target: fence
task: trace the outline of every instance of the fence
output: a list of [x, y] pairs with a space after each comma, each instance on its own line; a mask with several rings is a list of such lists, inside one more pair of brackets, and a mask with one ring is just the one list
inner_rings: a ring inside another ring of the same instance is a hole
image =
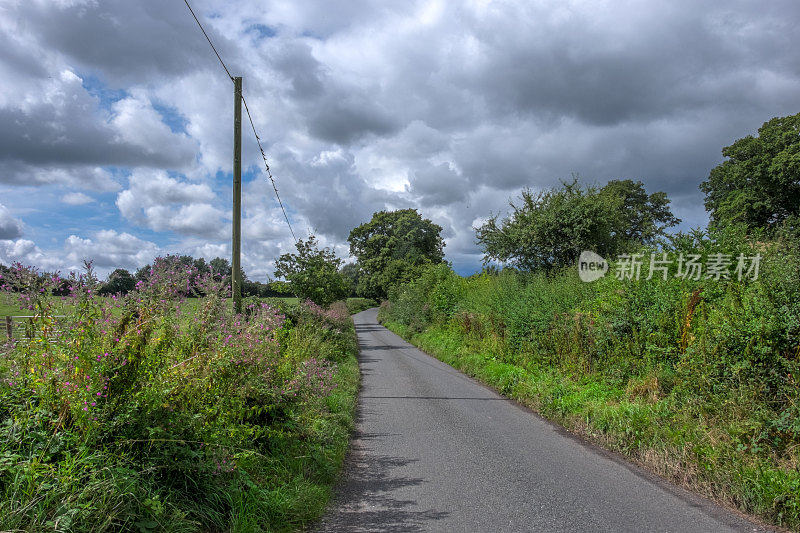
[[[40, 317], [21, 315], [15, 316], [7, 316], [3, 317], [4, 331], [8, 341], [12, 342], [16, 339], [26, 339], [31, 340], [42, 333], [34, 327], [34, 319]], [[50, 331], [50, 333], [57, 334], [61, 332], [61, 328], [57, 326]], [[55, 315], [48, 317], [56, 319], [56, 325], [59, 319], [66, 318], [62, 315]]]

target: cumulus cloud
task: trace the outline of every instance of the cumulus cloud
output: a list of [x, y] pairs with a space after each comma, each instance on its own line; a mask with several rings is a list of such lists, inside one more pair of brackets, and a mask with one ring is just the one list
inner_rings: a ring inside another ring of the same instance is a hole
[[113, 116], [110, 122], [117, 133], [115, 141], [124, 145], [139, 147], [148, 158], [168, 157], [172, 162], [164, 165], [174, 168], [182, 163], [190, 162], [195, 154], [195, 144], [184, 133], [176, 133], [164, 122], [162, 117], [155, 109], [151, 101], [144, 91], [136, 89], [132, 96], [115, 102], [112, 107]]
[[207, 184], [194, 184], [170, 177], [165, 171], [137, 169], [130, 175], [128, 188], [118, 194], [116, 204], [121, 214], [133, 223], [158, 231], [171, 231], [186, 235], [204, 236], [218, 239], [223, 238], [228, 233], [223, 221], [224, 213], [212, 204], [217, 197]]
[[[510, 0], [462, 2], [357, 0], [331, 8], [325, 1], [198, 0], [195, 6], [233, 73], [245, 75], [245, 92], [292, 222], [301, 237], [313, 230], [341, 251], [349, 230], [381, 209], [415, 207], [445, 228], [448, 258], [467, 271], [480, 263], [472, 226], [490, 213], [503, 210], [522, 187], [545, 188], [577, 172], [589, 184], [619, 178], [641, 179], [650, 190], [668, 191], [686, 228], [706, 223], [698, 185], [721, 159], [720, 148], [754, 131], [768, 118], [800, 112], [800, 63], [791, 37], [800, 21], [800, 7], [795, 1], [703, 3], [683, 0], [668, 3]], [[0, 191], [35, 186], [74, 206], [91, 194], [106, 220], [118, 214], [102, 201], [102, 192], [119, 191], [115, 204], [125, 223], [114, 230], [145, 239], [140, 230], [174, 233], [170, 251], [224, 252], [229, 231], [227, 190], [232, 156], [231, 86], [182, 3], [32, 0], [14, 3], [0, 13], [0, 74], [6, 82], [0, 90], [0, 123], [11, 127], [0, 128]], [[268, 183], [261, 181], [260, 157], [251, 135], [245, 129], [243, 163], [246, 171], [244, 225], [246, 265], [266, 276], [276, 254], [291, 249], [292, 241]], [[36, 254], [29, 241], [14, 245]]]
[[281, 185], [291, 199], [290, 208], [300, 213], [304, 222], [308, 231], [332, 237], [344, 241], [352, 228], [368, 220], [373, 212], [395, 206], [406, 206], [410, 203], [401, 194], [372, 186], [358, 171], [353, 153], [338, 148], [334, 150], [326, 150], [303, 157], [292, 154], [282, 154], [280, 161], [283, 169]]
[[66, 258], [72, 265], [80, 264], [85, 260], [90, 261], [101, 271], [106, 271], [121, 267], [129, 269], [134, 269], [147, 263], [157, 256], [159, 250], [156, 244], [138, 238], [128, 233], [119, 233], [113, 230], [102, 230], [93, 234], [92, 238], [83, 238], [71, 234], [66, 240], [65, 244]]
[[140, 95], [129, 97], [114, 103], [110, 111], [103, 110], [98, 99], [89, 94], [82, 84], [82, 79], [70, 70], [66, 69], [41, 84], [42, 91], [15, 103], [0, 107], [0, 123], [14, 126], [0, 128], [0, 182], [16, 185], [31, 185], [64, 184], [109, 190], [115, 187], [101, 167], [135, 165], [174, 168], [182, 168], [194, 162], [194, 144], [185, 135], [173, 133], [161, 120], [148, 99]]
[[0, 204], [0, 240], [10, 240], [18, 238], [22, 235], [23, 227], [21, 222], [12, 216], [9, 210], [2, 204]]
[[25, 239], [18, 239], [16, 240], [0, 240], [0, 263], [8, 265], [14, 262], [20, 262], [26, 265], [31, 265], [46, 269], [54, 269], [61, 266], [61, 262], [43, 252], [33, 241]]
[[125, 268], [132, 270], [150, 262], [155, 257], [164, 253], [156, 244], [139, 238], [127, 233], [120, 233], [114, 230], [101, 230], [93, 233], [89, 238], [70, 235], [65, 239], [62, 248], [44, 251], [31, 240], [23, 239], [0, 241], [0, 263], [7, 264], [17, 261], [27, 265], [32, 265], [48, 271], [79, 271], [83, 269], [84, 261], [91, 261], [98, 274], [103, 277], [116, 268]]
[[111, 172], [103, 168], [91, 166], [66, 164], [62, 166], [55, 164], [34, 164], [15, 161], [0, 161], [0, 187], [5, 182], [8, 186], [27, 187], [33, 186], [40, 187], [48, 187], [46, 186], [75, 188], [101, 192], [117, 191], [120, 187]]

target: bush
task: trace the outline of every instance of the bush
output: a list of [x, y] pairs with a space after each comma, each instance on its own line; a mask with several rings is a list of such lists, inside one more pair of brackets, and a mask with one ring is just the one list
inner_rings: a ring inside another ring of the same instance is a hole
[[[273, 530], [310, 522], [322, 509], [346, 444], [355, 385], [354, 358], [357, 348], [350, 319], [343, 305], [325, 312], [312, 304], [299, 304], [291, 321], [272, 305], [250, 300], [243, 315], [231, 315], [221, 282], [168, 258], [155, 260], [151, 275], [126, 297], [98, 298], [91, 273], [75, 277], [72, 296], [61, 300], [48, 295], [57, 280], [26, 286], [25, 280], [39, 278], [36, 272], [16, 264], [11, 274], [14, 287], [29, 287], [18, 299], [35, 313], [33, 338], [4, 346], [0, 359], [0, 522], [2, 529], [98, 531]], [[181, 300], [188, 286], [202, 287], [203, 299]], [[339, 383], [345, 385], [344, 398], [331, 405]], [[54, 322], [54, 315], [67, 315], [61, 322]]]

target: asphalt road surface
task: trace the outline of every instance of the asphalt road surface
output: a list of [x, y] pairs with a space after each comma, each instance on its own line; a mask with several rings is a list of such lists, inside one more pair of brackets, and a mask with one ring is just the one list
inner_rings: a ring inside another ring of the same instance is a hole
[[761, 529], [718, 506], [662, 481], [611, 454], [579, 441], [561, 429], [417, 349], [377, 323], [374, 309], [355, 315], [363, 380], [356, 429], [342, 479], [331, 506], [317, 528], [321, 531], [437, 531], [450, 532], [583, 531], [644, 532], [757, 531]]

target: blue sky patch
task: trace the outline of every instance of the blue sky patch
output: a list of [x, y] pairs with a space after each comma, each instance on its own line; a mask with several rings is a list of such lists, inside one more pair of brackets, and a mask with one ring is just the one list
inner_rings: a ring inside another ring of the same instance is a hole
[[180, 114], [176, 108], [164, 104], [156, 101], [152, 101], [152, 106], [159, 114], [162, 120], [170, 129], [173, 133], [182, 134], [187, 134], [186, 128], [189, 122], [187, 118]]
[[262, 24], [253, 24], [246, 29], [246, 33], [254, 36], [258, 39], [262, 39], [271, 38], [277, 35], [277, 30], [269, 26]]
[[82, 80], [82, 86], [90, 95], [98, 99], [101, 108], [106, 111], [110, 111], [113, 104], [129, 96], [127, 91], [120, 89], [112, 89], [97, 77], [93, 75], [88, 75], [81, 73], [77, 73]]

